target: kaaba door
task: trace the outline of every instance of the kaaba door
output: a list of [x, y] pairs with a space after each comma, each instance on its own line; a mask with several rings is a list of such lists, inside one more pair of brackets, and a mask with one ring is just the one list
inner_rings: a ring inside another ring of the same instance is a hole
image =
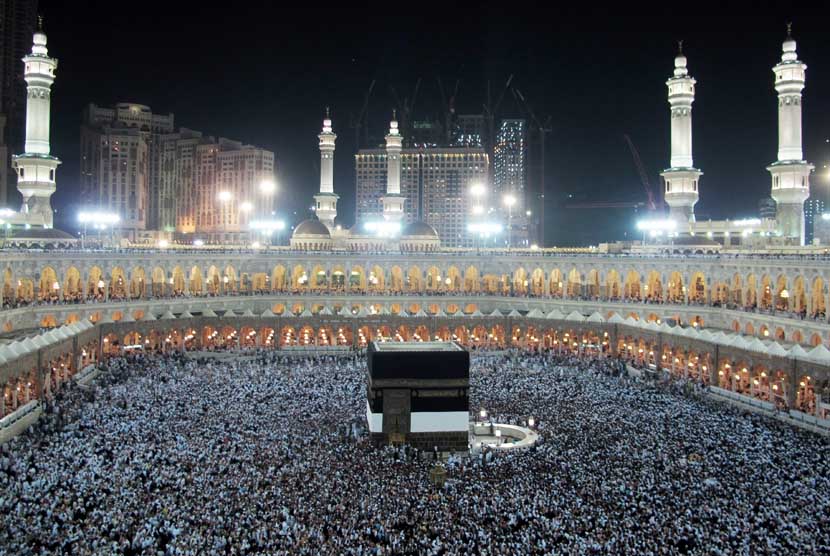
[[410, 433], [411, 407], [411, 394], [409, 389], [386, 389], [383, 393], [383, 432], [389, 441], [396, 442], [402, 441], [406, 434]]

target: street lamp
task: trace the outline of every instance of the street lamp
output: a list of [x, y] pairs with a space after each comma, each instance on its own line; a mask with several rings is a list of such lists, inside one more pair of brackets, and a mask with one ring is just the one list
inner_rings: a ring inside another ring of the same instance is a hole
[[512, 244], [512, 209], [517, 201], [516, 197], [512, 194], [508, 194], [504, 196], [503, 202], [508, 208], [508, 249], [510, 249]]
[[86, 210], [78, 212], [77, 221], [83, 225], [83, 232], [81, 238], [81, 248], [84, 249], [84, 243], [88, 225], [93, 225], [94, 228], [99, 230], [99, 241], [100, 239], [100, 230], [106, 229], [109, 226], [113, 226], [120, 221], [119, 215], [115, 213], [111, 213], [95, 210]]
[[262, 194], [267, 195], [273, 195], [276, 191], [276, 183], [272, 180], [265, 179], [260, 182], [259, 186], [259, 190]]

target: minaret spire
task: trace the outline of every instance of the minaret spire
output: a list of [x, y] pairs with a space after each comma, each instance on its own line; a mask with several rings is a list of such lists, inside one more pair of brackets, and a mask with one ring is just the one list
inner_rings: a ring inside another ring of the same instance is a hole
[[389, 131], [386, 137], [387, 167], [387, 184], [386, 195], [381, 199], [383, 207], [383, 217], [385, 221], [400, 223], [404, 216], [404, 206], [405, 198], [401, 196], [400, 182], [401, 176], [401, 164], [402, 138], [400, 134], [396, 117], [396, 110], [393, 109], [393, 118], [390, 123]]
[[683, 53], [683, 42], [681, 39], [678, 43], [678, 53], [675, 59], [673, 75], [667, 81], [671, 120], [671, 146], [670, 167], [662, 173], [665, 184], [665, 201], [669, 205], [671, 218], [683, 225], [695, 221], [694, 207], [698, 200], [698, 182], [702, 172], [694, 166], [692, 150], [692, 105], [694, 101], [696, 80], [689, 75], [687, 67], [687, 59]]
[[326, 225], [330, 231], [334, 231], [334, 221], [337, 215], [337, 201], [340, 197], [333, 192], [333, 160], [335, 148], [336, 135], [333, 131], [329, 107], [326, 106], [324, 119], [321, 132], [318, 136], [321, 160], [320, 165], [320, 182], [319, 193], [314, 196], [315, 202], [315, 211], [318, 219]]
[[50, 154], [50, 119], [51, 87], [54, 82], [58, 60], [48, 56], [47, 37], [42, 31], [42, 18], [39, 17], [38, 30], [34, 35], [31, 53], [22, 59], [27, 90], [25, 153], [13, 157], [13, 165], [18, 175], [17, 187], [23, 198], [23, 205], [21, 211], [27, 224], [52, 228], [53, 216], [50, 199], [56, 188], [55, 175], [60, 160]]
[[775, 77], [774, 86], [778, 96], [778, 146], [777, 161], [767, 167], [772, 179], [771, 197], [777, 202], [776, 218], [778, 231], [791, 242], [803, 245], [805, 237], [803, 204], [809, 196], [809, 177], [814, 166], [803, 159], [802, 140], [802, 91], [805, 85], [807, 66], [798, 59], [796, 42], [792, 37], [792, 25], [787, 23], [787, 37], [783, 43], [781, 60], [773, 69]]

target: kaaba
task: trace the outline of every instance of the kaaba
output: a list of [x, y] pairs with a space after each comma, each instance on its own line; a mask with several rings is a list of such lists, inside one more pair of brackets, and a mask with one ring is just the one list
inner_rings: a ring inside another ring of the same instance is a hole
[[424, 451], [455, 452], [467, 451], [469, 447], [469, 353], [456, 342], [425, 342], [413, 343], [371, 342], [367, 351], [367, 420], [371, 439], [376, 445], [393, 444], [407, 444]]

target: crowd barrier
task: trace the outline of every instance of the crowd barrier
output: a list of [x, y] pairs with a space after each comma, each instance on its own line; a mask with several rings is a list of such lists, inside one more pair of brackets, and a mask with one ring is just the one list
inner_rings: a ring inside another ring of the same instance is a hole
[[29, 427], [38, 420], [43, 411], [40, 403], [36, 400], [32, 400], [8, 415], [0, 419], [0, 444], [3, 444], [25, 431]]
[[72, 378], [76, 383], [81, 386], [87, 386], [90, 381], [91, 381], [100, 374], [100, 370], [95, 364], [90, 364], [85, 367]]
[[777, 419], [810, 431], [825, 435], [830, 435], [830, 420], [821, 418], [795, 410], [785, 411], [780, 411], [770, 402], [760, 400], [717, 387], [710, 386], [708, 390], [710, 395], [718, 399], [725, 400], [745, 408], [759, 412]]

